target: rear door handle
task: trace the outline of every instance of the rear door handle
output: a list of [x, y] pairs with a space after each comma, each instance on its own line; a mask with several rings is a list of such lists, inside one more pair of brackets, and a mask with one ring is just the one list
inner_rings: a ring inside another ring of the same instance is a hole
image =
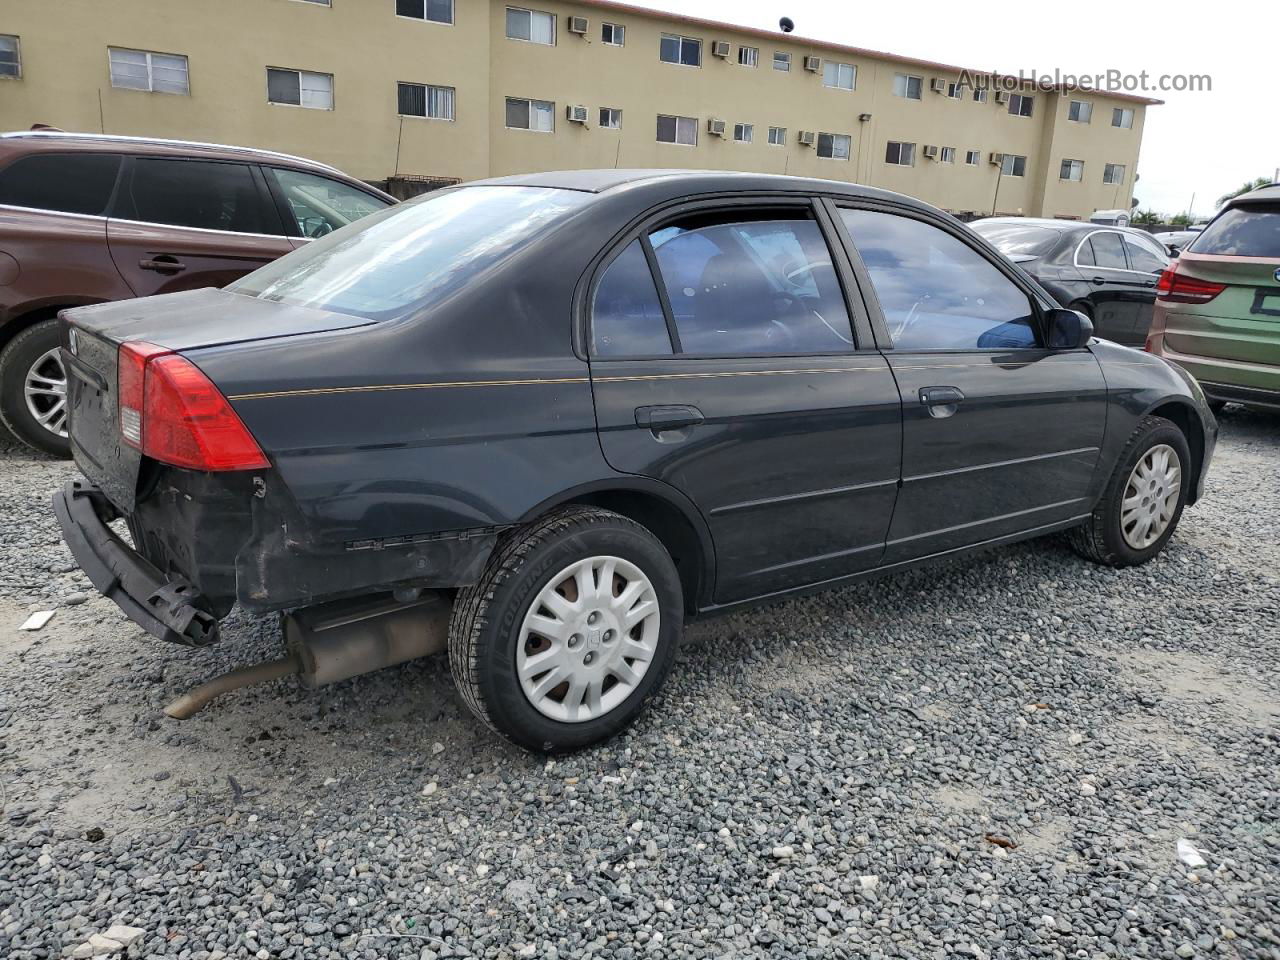
[[952, 386], [932, 386], [919, 388], [919, 402], [926, 407], [930, 416], [936, 418], [945, 418], [954, 414], [958, 408], [958, 404], [965, 399], [963, 392], [959, 388]]
[[638, 426], [646, 427], [656, 434], [663, 431], [676, 430], [700, 424], [705, 421], [705, 417], [697, 407], [686, 405], [639, 406], [635, 411], [635, 419]]
[[151, 259], [143, 259], [138, 262], [141, 269], [165, 273], [177, 273], [186, 270], [186, 265], [173, 256], [161, 254]]
[[1097, 285], [1102, 285], [1107, 282], [1105, 278], [1097, 276], [1091, 278], [1090, 282]]

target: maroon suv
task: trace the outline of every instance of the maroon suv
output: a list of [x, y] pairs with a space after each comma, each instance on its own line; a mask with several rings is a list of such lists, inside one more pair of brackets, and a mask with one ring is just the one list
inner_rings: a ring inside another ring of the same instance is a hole
[[57, 310], [68, 307], [226, 284], [313, 239], [395, 202], [393, 198], [324, 164], [273, 152], [200, 143], [43, 131], [0, 134], [0, 419], [17, 437], [42, 450], [67, 457], [66, 377], [58, 352]]

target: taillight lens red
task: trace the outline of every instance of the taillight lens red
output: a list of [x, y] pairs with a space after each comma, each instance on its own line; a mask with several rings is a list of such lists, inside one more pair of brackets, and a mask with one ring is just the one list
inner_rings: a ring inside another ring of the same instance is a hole
[[1178, 273], [1176, 263], [1163, 270], [1156, 287], [1157, 298], [1171, 302], [1194, 303], [1204, 303], [1212, 300], [1225, 289], [1227, 285], [1203, 280]]
[[131, 341], [120, 345], [118, 361], [119, 416], [123, 441], [158, 461], [197, 470], [218, 471], [267, 468], [270, 462], [224, 396], [196, 365], [178, 354], [147, 342]]

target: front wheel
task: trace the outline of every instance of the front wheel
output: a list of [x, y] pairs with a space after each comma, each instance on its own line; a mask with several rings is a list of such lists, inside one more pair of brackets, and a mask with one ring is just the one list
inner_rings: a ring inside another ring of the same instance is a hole
[[525, 748], [547, 752], [577, 749], [611, 737], [631, 723], [657, 691], [671, 668], [683, 628], [683, 596], [676, 568], [662, 544], [645, 528], [615, 512], [577, 505], [560, 510], [510, 534], [498, 545], [478, 583], [459, 592], [455, 602], [449, 637], [450, 662], [456, 684], [469, 708], [494, 730]]
[[57, 319], [51, 318], [40, 322], [18, 334], [0, 354], [0, 419], [16, 437], [36, 449], [64, 458], [71, 456], [67, 430], [67, 375], [59, 353], [60, 331]]
[[1069, 532], [1071, 543], [1080, 554], [1093, 561], [1117, 567], [1138, 565], [1148, 561], [1163, 549], [1177, 526], [1192, 482], [1190, 450], [1184, 435], [1176, 425], [1163, 417], [1147, 416], [1141, 421], [1118, 460], [1108, 484], [1089, 521]]

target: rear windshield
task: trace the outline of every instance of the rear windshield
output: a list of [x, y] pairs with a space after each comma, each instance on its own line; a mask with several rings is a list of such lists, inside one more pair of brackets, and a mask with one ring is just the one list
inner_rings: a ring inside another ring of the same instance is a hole
[[1059, 232], [1051, 229], [1029, 225], [994, 222], [989, 223], [977, 222], [969, 225], [1006, 256], [1017, 255], [1043, 256], [1051, 250], [1061, 236]]
[[1194, 253], [1246, 257], [1280, 258], [1280, 203], [1242, 205], [1227, 210], [1208, 225], [1187, 249]]
[[514, 253], [591, 199], [587, 192], [527, 187], [475, 186], [435, 193], [372, 215], [340, 229], [252, 273], [227, 288], [239, 294], [377, 320], [397, 319], [439, 303], [502, 259]]

